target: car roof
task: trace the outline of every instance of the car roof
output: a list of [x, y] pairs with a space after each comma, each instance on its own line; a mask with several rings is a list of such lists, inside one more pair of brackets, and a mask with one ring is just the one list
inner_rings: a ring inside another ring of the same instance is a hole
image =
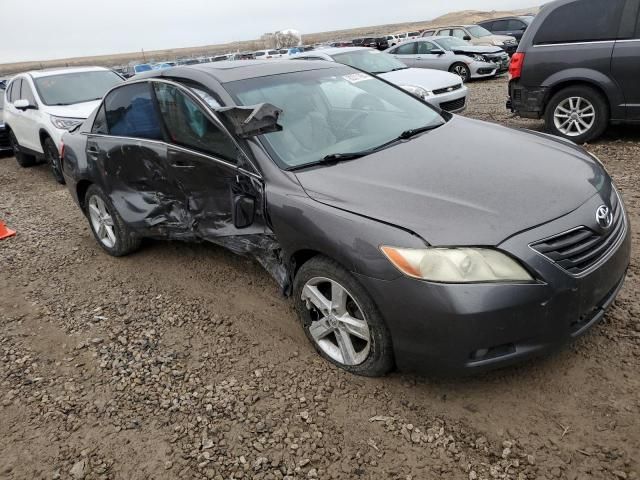
[[70, 74], [75, 73], [80, 73], [98, 71], [109, 71], [109, 69], [104, 67], [70, 67], [66, 68], [55, 68], [39, 70], [29, 71], [25, 73], [29, 74], [33, 78], [38, 78], [56, 75]]
[[322, 61], [307, 62], [275, 59], [276, 60], [249, 60], [227, 61], [180, 66], [167, 69], [148, 72], [134, 76], [133, 80], [148, 78], [164, 77], [189, 79], [203, 83], [207, 78], [212, 79], [222, 84], [235, 81], [296, 72], [336, 68], [344, 68], [343, 64], [339, 65], [334, 62]]

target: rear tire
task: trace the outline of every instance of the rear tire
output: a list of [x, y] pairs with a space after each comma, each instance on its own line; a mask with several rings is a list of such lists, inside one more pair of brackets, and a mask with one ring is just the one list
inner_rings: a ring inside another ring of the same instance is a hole
[[124, 222], [112, 204], [107, 195], [96, 185], [91, 185], [87, 190], [84, 200], [85, 210], [91, 229], [98, 244], [110, 255], [116, 257], [124, 256], [133, 252], [139, 248], [141, 241], [134, 233]]
[[[377, 307], [363, 286], [346, 270], [335, 262], [319, 255], [304, 263], [296, 275], [294, 282], [294, 298], [296, 309], [307, 337], [321, 356], [338, 367], [353, 374], [371, 377], [383, 376], [393, 368], [394, 362], [391, 336]], [[317, 304], [323, 306], [321, 311]]]
[[609, 125], [609, 107], [605, 98], [597, 91], [590, 87], [581, 85], [566, 88], [555, 94], [548, 103], [545, 113], [545, 128], [551, 134], [565, 138], [579, 144], [589, 142], [601, 136]]
[[462, 79], [464, 83], [468, 82], [471, 78], [471, 72], [468, 66], [461, 62], [457, 62], [450, 67], [449, 72], [458, 75]]
[[14, 156], [17, 162], [22, 168], [26, 168], [31, 167], [37, 163], [37, 160], [35, 156], [25, 154], [20, 150], [20, 146], [17, 139], [12, 131], [9, 132], [10, 141], [13, 151]]
[[65, 180], [62, 171], [62, 167], [61, 162], [60, 155], [57, 148], [55, 144], [51, 138], [47, 137], [43, 143], [43, 147], [45, 158], [51, 169], [54, 177], [57, 182], [61, 184], [65, 184]]

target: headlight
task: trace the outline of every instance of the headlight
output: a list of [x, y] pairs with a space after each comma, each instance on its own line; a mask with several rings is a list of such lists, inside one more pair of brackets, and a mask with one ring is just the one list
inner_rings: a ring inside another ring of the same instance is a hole
[[56, 128], [64, 130], [69, 130], [84, 122], [85, 119], [64, 117], [59, 117], [51, 115], [50, 118], [52, 123]]
[[494, 40], [493, 43], [494, 47], [495, 46], [501, 47], [504, 46], [505, 42], [498, 40]]
[[433, 92], [425, 89], [423, 87], [410, 85], [404, 85], [406, 86], [401, 86], [401, 88], [418, 97], [418, 98], [425, 99], [429, 97], [433, 96]]
[[517, 282], [529, 282], [534, 280], [530, 274], [517, 262], [505, 254], [493, 249], [483, 248], [434, 248], [412, 249], [384, 246], [380, 249], [396, 268], [409, 277], [443, 283]]
[[482, 62], [486, 62], [486, 61], [485, 57], [481, 55], [476, 54], [471, 57], [476, 61]]

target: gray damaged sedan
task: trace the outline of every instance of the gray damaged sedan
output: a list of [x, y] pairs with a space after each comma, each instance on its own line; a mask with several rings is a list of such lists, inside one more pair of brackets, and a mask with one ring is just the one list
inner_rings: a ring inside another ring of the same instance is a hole
[[383, 375], [394, 368], [436, 372], [481, 371], [551, 351], [584, 333], [600, 320], [620, 289], [630, 260], [630, 229], [623, 202], [599, 160], [572, 143], [541, 134], [515, 130], [448, 114], [369, 74], [332, 62], [252, 61], [216, 63], [154, 71], [112, 89], [86, 123], [64, 136], [63, 169], [69, 190], [87, 218], [98, 244], [110, 255], [121, 256], [133, 252], [144, 238], [208, 241], [257, 259], [294, 301], [307, 337], [324, 358], [353, 374]]

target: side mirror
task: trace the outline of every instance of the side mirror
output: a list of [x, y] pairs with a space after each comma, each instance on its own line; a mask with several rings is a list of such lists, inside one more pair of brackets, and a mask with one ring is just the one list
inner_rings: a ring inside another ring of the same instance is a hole
[[471, 41], [472, 40], [471, 36], [467, 35], [466, 34], [463, 38], [463, 40], [467, 41]]
[[444, 50], [438, 49], [434, 49], [429, 53], [436, 55], [444, 55]]
[[242, 138], [248, 138], [271, 132], [277, 132], [282, 130], [282, 126], [277, 123], [282, 110], [268, 103], [263, 103], [253, 106], [244, 107], [238, 106], [223, 108], [216, 110], [235, 134]]
[[28, 100], [24, 99], [19, 99], [14, 102], [14, 107], [20, 110], [25, 111], [29, 109], [37, 109], [37, 107], [29, 102]]
[[252, 197], [244, 195], [239, 195], [234, 197], [233, 201], [234, 205], [234, 212], [233, 216], [234, 222], [234, 226], [239, 229], [247, 228], [254, 223], [255, 211], [255, 199]]

